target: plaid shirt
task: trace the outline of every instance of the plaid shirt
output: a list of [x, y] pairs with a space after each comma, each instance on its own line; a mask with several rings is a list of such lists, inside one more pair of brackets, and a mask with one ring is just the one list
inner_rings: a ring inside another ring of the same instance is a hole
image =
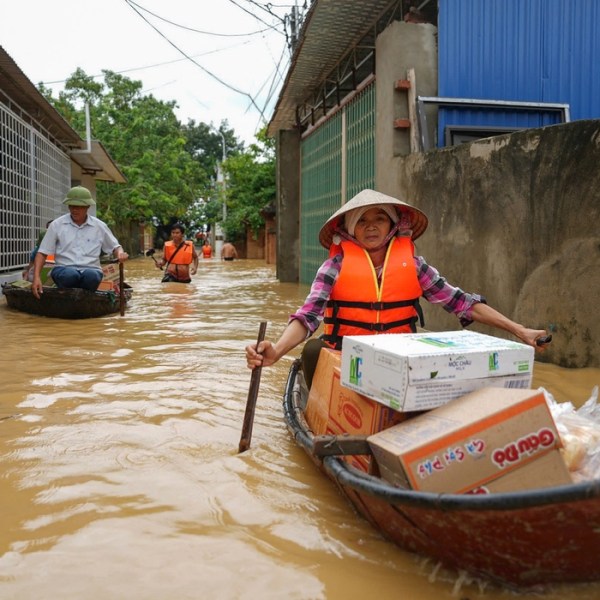
[[[487, 302], [481, 295], [467, 293], [449, 284], [439, 273], [435, 268], [427, 264], [422, 256], [415, 256], [414, 259], [419, 283], [422, 290], [422, 295], [428, 302], [441, 305], [448, 312], [456, 314], [462, 326], [466, 327], [472, 323], [471, 312], [472, 306], [478, 302]], [[327, 260], [320, 266], [304, 304], [299, 310], [290, 317], [290, 321], [296, 319], [302, 323], [307, 330], [307, 337], [313, 334], [322, 322], [326, 306], [334, 284], [340, 272], [343, 256], [339, 254]]]

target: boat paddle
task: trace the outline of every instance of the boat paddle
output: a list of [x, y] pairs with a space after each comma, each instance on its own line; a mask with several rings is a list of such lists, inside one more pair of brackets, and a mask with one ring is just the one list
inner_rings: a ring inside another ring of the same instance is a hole
[[123, 262], [119, 262], [119, 292], [120, 312], [120, 316], [124, 316], [125, 308], [124, 282], [124, 269]]
[[[238, 452], [241, 453], [248, 449], [250, 446], [255, 409], [259, 387], [262, 367], [258, 366], [252, 370], [251, 378], [247, 400], [241, 437], [240, 439]], [[264, 340], [267, 322], [263, 320], [260, 324], [257, 340], [257, 347]]]

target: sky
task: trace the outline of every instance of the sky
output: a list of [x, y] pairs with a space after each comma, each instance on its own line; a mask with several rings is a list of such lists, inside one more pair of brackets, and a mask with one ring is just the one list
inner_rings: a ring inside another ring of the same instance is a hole
[[102, 70], [111, 70], [143, 83], [142, 94], [151, 94], [159, 100], [176, 102], [175, 114], [184, 125], [189, 119], [217, 126], [226, 119], [239, 138], [248, 144], [254, 140], [255, 133], [271, 118], [290, 59], [283, 21], [297, 0], [282, 0], [276, 4], [254, 0], [89, 0], [0, 0], [0, 44], [34, 85], [42, 82], [52, 89], [55, 97], [66, 79], [79, 67], [102, 82]]

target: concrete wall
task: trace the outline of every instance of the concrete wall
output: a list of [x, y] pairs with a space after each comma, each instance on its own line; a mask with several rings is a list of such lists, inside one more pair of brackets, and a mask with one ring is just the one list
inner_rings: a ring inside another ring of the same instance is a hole
[[265, 230], [261, 229], [256, 236], [251, 230], [247, 230], [246, 241], [246, 254], [245, 258], [252, 259], [265, 259]]
[[[406, 78], [407, 69], [415, 68], [417, 96], [437, 96], [437, 30], [433, 25], [393, 22], [377, 39], [376, 189], [412, 203], [426, 212], [431, 220], [427, 233], [417, 241], [417, 250], [452, 283], [468, 291], [482, 293], [492, 306], [514, 319], [532, 327], [543, 327], [553, 331], [553, 343], [541, 358], [566, 367], [600, 366], [600, 321], [596, 301], [600, 293], [600, 121], [583, 121], [496, 137], [456, 147], [410, 155], [410, 130], [393, 129], [393, 119], [409, 117], [406, 93], [394, 90], [395, 81]], [[458, 329], [460, 325], [454, 316], [424, 302], [427, 329], [437, 330]], [[427, 109], [428, 137], [435, 139], [436, 110], [432, 107]], [[497, 335], [503, 334], [476, 324], [471, 329]]]
[[[459, 146], [396, 158], [394, 170], [396, 180], [391, 193], [416, 205], [430, 217], [429, 229], [417, 242], [417, 250], [452, 283], [466, 290], [483, 294], [491, 305], [512, 318], [529, 326], [549, 328], [555, 339], [541, 359], [568, 367], [600, 367], [600, 320], [597, 305], [600, 287], [600, 120], [581, 121], [495, 137]], [[426, 305], [426, 327], [435, 330], [459, 328], [456, 319], [437, 307]], [[486, 333], [493, 333], [475, 323], [471, 328]]]
[[277, 195], [276, 202], [276, 230], [277, 242], [276, 255], [277, 259], [276, 276], [282, 282], [299, 282], [299, 221], [300, 199], [300, 133], [295, 130], [282, 130], [277, 133], [276, 174]]
[[277, 246], [276, 223], [276, 218], [267, 218], [265, 224], [265, 259], [267, 264], [272, 264], [276, 265], [277, 259]]
[[[430, 24], [416, 24], [394, 21], [378, 36], [376, 44], [376, 168], [376, 178], [378, 190], [390, 194], [396, 187], [393, 168], [395, 157], [410, 153], [410, 130], [394, 129], [394, 120], [409, 117], [407, 92], [394, 89], [396, 81], [406, 79], [408, 69], [414, 69], [416, 82], [416, 95], [425, 96], [437, 96], [437, 28]], [[437, 116], [437, 109], [430, 105], [426, 110], [429, 134], [429, 139], [434, 139]]]

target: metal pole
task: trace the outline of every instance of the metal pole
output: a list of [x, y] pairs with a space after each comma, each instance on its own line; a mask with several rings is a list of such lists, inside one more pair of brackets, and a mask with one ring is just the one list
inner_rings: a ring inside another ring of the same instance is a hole
[[[225, 200], [226, 188], [226, 180], [222, 165], [226, 159], [226, 148], [225, 137], [222, 131], [213, 126], [213, 129], [221, 136], [222, 144], [222, 161], [217, 163], [217, 184], [221, 190], [223, 203], [222, 206], [222, 221], [224, 222], [227, 217], [227, 209]], [[214, 242], [214, 255], [219, 258], [224, 241], [224, 232], [221, 223], [215, 223]]]

